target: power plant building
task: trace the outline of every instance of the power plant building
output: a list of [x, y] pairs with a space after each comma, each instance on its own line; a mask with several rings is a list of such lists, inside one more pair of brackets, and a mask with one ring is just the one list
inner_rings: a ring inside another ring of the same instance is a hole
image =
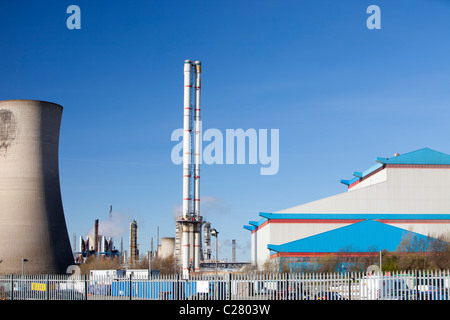
[[31, 100], [9, 100], [0, 102], [0, 261], [0, 274], [20, 274], [25, 263], [26, 273], [65, 273], [68, 266], [73, 264], [73, 257], [67, 230], [60, 191], [59, 169], [58, 156], [60, 127], [63, 109], [60, 105], [48, 102]]
[[401, 240], [406, 234], [412, 234], [420, 238], [449, 235], [450, 229], [450, 155], [427, 148], [388, 158], [376, 158], [376, 164], [367, 170], [353, 173], [352, 179], [340, 181], [349, 188], [346, 192], [272, 213], [260, 213], [258, 221], [251, 221], [244, 228], [251, 232], [252, 253], [251, 258], [252, 264], [260, 267], [267, 261], [275, 259], [278, 263], [287, 262], [310, 262], [319, 257], [345, 252], [348, 257], [368, 256], [382, 250], [395, 251]]

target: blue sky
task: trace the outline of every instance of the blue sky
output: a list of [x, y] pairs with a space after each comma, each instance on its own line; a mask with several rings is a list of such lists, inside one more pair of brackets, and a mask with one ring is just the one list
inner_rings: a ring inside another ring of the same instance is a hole
[[[0, 1], [0, 99], [36, 99], [60, 103], [64, 108], [60, 139], [60, 169], [61, 189], [69, 237], [86, 235], [96, 219], [105, 222], [111, 204], [121, 226], [115, 231], [123, 236], [125, 249], [128, 249], [128, 224], [135, 218], [138, 223], [138, 237], [141, 253], [150, 249], [150, 238], [156, 243], [157, 226], [161, 238], [174, 236], [173, 208], [182, 203], [182, 167], [171, 162], [171, 150], [177, 143], [170, 140], [172, 131], [182, 126], [184, 59], [201, 60], [203, 66], [202, 89], [202, 111], [203, 129], [280, 129], [280, 170], [275, 176], [259, 175], [260, 165], [202, 165], [201, 194], [207, 201], [203, 215], [219, 232], [220, 256], [231, 259], [231, 239], [237, 239], [239, 260], [250, 261], [250, 234], [242, 227], [250, 220], [258, 220], [258, 212], [273, 212], [345, 191], [340, 179], [349, 179], [354, 171], [361, 171], [373, 166], [375, 157], [385, 157], [427, 147], [450, 154], [450, 19], [450, 2], [442, 0], [382, 1], [345, 0], [341, 1], [136, 1], [124, 2], [102, 1]], [[66, 8], [73, 3], [81, 8], [81, 30], [68, 30]], [[381, 8], [381, 30], [368, 30], [366, 8], [374, 3]], [[114, 237], [117, 247], [120, 242], [120, 236]]]

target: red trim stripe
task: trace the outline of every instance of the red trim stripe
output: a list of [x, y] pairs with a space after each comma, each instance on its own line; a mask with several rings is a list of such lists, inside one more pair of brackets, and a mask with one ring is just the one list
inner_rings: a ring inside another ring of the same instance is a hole
[[350, 185], [348, 186], [348, 190], [349, 189], [355, 186], [361, 182], [367, 179], [372, 176], [381, 171], [385, 168], [386, 165], [384, 165], [379, 168], [375, 170], [367, 175], [365, 177], [361, 178]]
[[420, 164], [385, 164], [386, 167], [395, 168], [435, 168], [440, 169], [444, 168], [446, 169], [450, 169], [450, 165], [438, 165]]
[[[253, 230], [252, 233], [253, 233], [261, 229], [270, 223], [281, 224], [322, 224], [326, 223], [333, 224], [343, 224], [347, 223], [350, 224], [360, 222], [367, 219], [269, 219]], [[450, 220], [444, 219], [419, 219], [421, 220], [413, 219], [376, 219], [376, 218], [372, 220], [384, 223], [389, 224], [424, 223], [422, 224], [450, 224]]]
[[323, 223], [355, 223], [360, 222], [366, 220], [364, 219], [270, 219], [269, 222], [272, 223]]
[[271, 258], [284, 257], [309, 257], [313, 258], [318, 257], [322, 257], [326, 256], [333, 255], [341, 257], [367, 257], [378, 256], [380, 252], [347, 252], [343, 253], [337, 252], [277, 252], [279, 253], [275, 253], [270, 256]]

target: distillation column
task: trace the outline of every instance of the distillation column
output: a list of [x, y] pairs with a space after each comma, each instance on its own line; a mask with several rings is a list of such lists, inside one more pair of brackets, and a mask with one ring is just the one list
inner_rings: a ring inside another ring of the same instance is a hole
[[190, 270], [199, 271], [200, 267], [202, 239], [201, 231], [202, 223], [202, 218], [200, 212], [200, 175], [201, 153], [202, 146], [201, 141], [200, 92], [201, 94], [201, 61], [196, 61], [186, 60], [184, 67], [184, 111], [183, 144], [183, 196], [182, 215], [178, 221], [181, 227], [181, 260], [183, 277], [188, 278]]
[[192, 200], [190, 192], [191, 180], [191, 158], [192, 154], [191, 141], [191, 134], [192, 130], [191, 125], [191, 91], [192, 85], [191, 78], [192, 80], [191, 68], [192, 64], [190, 60], [186, 60], [184, 67], [184, 111], [183, 144], [183, 194], [182, 217], [183, 222], [182, 225], [182, 241], [181, 245], [182, 255], [182, 269], [183, 277], [188, 277], [189, 273], [190, 246], [189, 235], [190, 231], [189, 224], [186, 222], [190, 219], [191, 201]]
[[201, 82], [201, 62], [197, 60], [194, 64], [195, 70], [195, 121], [194, 138], [195, 136], [194, 147], [194, 218], [195, 222], [193, 226], [194, 230], [194, 255], [193, 259], [194, 267], [194, 271], [199, 271], [200, 267], [201, 232], [201, 227], [200, 204], [200, 174], [201, 152], [201, 118], [200, 114], [201, 108], [200, 104]]

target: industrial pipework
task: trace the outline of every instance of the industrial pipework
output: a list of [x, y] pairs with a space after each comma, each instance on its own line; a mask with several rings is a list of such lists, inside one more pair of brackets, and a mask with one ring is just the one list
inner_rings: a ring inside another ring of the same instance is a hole
[[182, 227], [182, 241], [181, 245], [182, 267], [183, 275], [187, 278], [190, 270], [199, 271], [201, 246], [201, 230], [202, 218], [200, 212], [200, 174], [201, 152], [201, 109], [200, 104], [201, 82], [201, 61], [196, 61], [186, 60], [184, 67], [184, 111], [183, 144], [183, 198], [182, 215], [179, 221]]

